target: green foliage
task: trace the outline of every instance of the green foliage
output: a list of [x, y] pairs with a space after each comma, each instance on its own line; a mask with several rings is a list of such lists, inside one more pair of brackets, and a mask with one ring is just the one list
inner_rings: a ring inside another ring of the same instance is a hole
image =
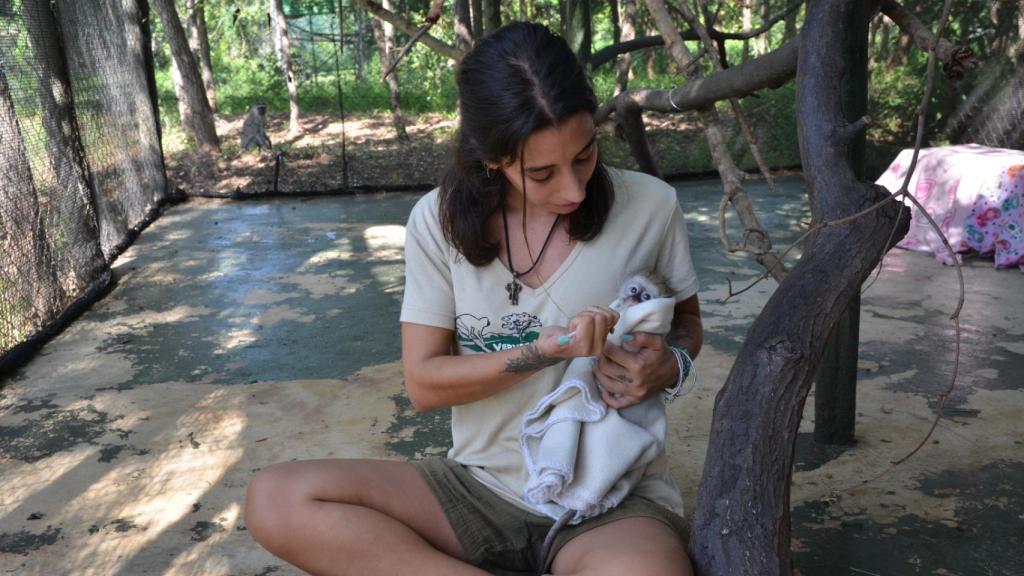
[[288, 98], [283, 76], [272, 57], [262, 59], [225, 61], [222, 73], [218, 74], [217, 95], [219, 111], [226, 114], [242, 114], [256, 102], [265, 102], [270, 110], [288, 110]]
[[[315, 14], [289, 19], [295, 72], [299, 83], [300, 108], [305, 111], [336, 114], [339, 110], [337, 80], [340, 74], [345, 113], [384, 113], [390, 109], [390, 96], [385, 82], [380, 79], [379, 57], [369, 16], [349, 0], [344, 0], [341, 28], [345, 45], [337, 51], [338, 17], [330, 9], [335, 0], [287, 0], [291, 4], [316, 7]], [[274, 53], [267, 16], [267, 0], [205, 0], [220, 112], [240, 115], [255, 101], [265, 101], [273, 112], [287, 111], [287, 93]], [[873, 120], [867, 136], [871, 141], [899, 147], [912, 141], [925, 72], [925, 54], [916, 48], [900, 49], [900, 36], [894, 29], [885, 48], [881, 46], [882, 34], [875, 34], [871, 54], [876, 58], [871, 77], [869, 113]], [[415, 46], [398, 66], [403, 112], [413, 114], [435, 112], [454, 114], [456, 102], [452, 63], [421, 45]], [[982, 61], [987, 58], [1007, 58], [1006, 51], [1017, 42], [1016, 15], [1008, 2], [993, 8], [988, 0], [965, 0], [956, 4], [946, 35], [954, 42], [972, 47]], [[764, 91], [742, 101], [769, 165], [791, 166], [799, 161], [795, 124], [795, 92], [791, 83], [775, 91]], [[683, 82], [667, 64], [664, 49], [656, 48], [656, 76], [647, 76], [647, 51], [634, 52], [632, 88], [669, 88]], [[941, 138], [936, 129], [969, 91], [973, 79], [970, 75], [958, 88], [939, 78], [932, 107], [933, 142]], [[158, 41], [158, 85], [163, 116], [175, 123], [177, 114], [165, 43]], [[688, 130], [699, 136], [670, 144], [686, 147], [671, 154], [682, 159], [681, 168], [710, 169], [706, 147], [698, 130]], [[614, 27], [608, 2], [593, 4], [593, 51], [614, 43]], [[730, 32], [743, 30], [741, 3], [723, 3], [718, 12], [717, 29]], [[591, 77], [600, 102], [614, 94], [614, 64], [605, 64]], [[559, 0], [535, 0], [536, 20], [560, 30]], [[426, 13], [431, 0], [407, 0], [395, 9], [415, 22]], [[731, 145], [741, 166], [752, 168], [754, 163], [735, 129]], [[939, 4], [915, 6], [916, 15], [928, 25], [937, 21]], [[727, 61], [734, 66], [742, 61], [743, 40], [726, 42]], [[767, 49], [776, 49], [783, 44], [783, 21], [771, 29]], [[518, 1], [503, 2], [504, 18], [523, 18]], [[638, 4], [638, 35], [651, 33], [643, 3]], [[431, 34], [448, 43], [454, 42], [451, 25], [432, 28]], [[750, 41], [752, 56], [765, 48], [760, 41]], [[693, 54], [699, 50], [699, 42], [690, 41], [686, 44]], [[754, 13], [752, 27], [761, 26], [762, 14]], [[398, 32], [397, 45], [404, 45], [408, 38]], [[713, 71], [707, 58], [702, 65], [707, 74]], [[795, 22], [802, 27], [803, 9]], [[721, 108], [729, 116], [727, 105]]]

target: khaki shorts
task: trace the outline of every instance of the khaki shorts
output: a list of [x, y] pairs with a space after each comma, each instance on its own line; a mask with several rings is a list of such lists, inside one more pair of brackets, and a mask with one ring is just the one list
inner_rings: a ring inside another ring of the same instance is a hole
[[[549, 530], [554, 523], [552, 519], [523, 510], [500, 497], [476, 479], [460, 463], [440, 458], [432, 458], [414, 462], [440, 504], [461, 545], [469, 563], [492, 574], [505, 575], [536, 574], [540, 551]], [[586, 520], [578, 525], [567, 525], [557, 535], [544, 568], [548, 570], [559, 549], [576, 536], [615, 520], [631, 517], [649, 517], [662, 521], [686, 540], [686, 524], [680, 516], [649, 499], [631, 494], [617, 507], [600, 516]]]

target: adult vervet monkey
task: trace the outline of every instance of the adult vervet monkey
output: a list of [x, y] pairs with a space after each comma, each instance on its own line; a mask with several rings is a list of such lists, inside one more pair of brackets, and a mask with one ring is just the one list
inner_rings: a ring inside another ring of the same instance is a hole
[[262, 150], [270, 151], [272, 147], [269, 137], [267, 136], [264, 128], [267, 105], [260, 103], [252, 106], [249, 111], [242, 125], [241, 137], [241, 149], [247, 150], [253, 147], [257, 147]]

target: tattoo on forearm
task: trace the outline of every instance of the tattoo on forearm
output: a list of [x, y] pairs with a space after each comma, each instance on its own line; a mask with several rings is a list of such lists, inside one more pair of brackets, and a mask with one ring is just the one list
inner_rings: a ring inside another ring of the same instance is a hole
[[518, 373], [529, 372], [539, 370], [559, 363], [562, 359], [544, 356], [534, 344], [528, 344], [519, 348], [521, 352], [519, 356], [511, 358], [506, 361], [506, 366], [504, 371], [508, 373]]
[[[693, 344], [696, 337], [694, 328], [691, 324], [696, 320], [688, 315], [684, 315], [675, 317], [673, 324], [667, 337], [667, 341], [674, 345], [686, 347]], [[696, 321], [699, 327], [699, 320]]]

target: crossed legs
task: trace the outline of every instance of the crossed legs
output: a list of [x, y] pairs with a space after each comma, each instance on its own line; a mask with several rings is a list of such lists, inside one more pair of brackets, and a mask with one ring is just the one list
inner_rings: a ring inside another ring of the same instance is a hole
[[[251, 535], [270, 552], [313, 575], [373, 574], [460, 575], [482, 575], [486, 573], [464, 562], [465, 553], [440, 506], [414, 464], [376, 460], [315, 460], [271, 465], [258, 472], [251, 481], [246, 496], [245, 522]], [[552, 566], [553, 575], [638, 573], [653, 576], [692, 576], [684, 545], [675, 533], [659, 521], [648, 518], [624, 518], [586, 532], [562, 546]]]

